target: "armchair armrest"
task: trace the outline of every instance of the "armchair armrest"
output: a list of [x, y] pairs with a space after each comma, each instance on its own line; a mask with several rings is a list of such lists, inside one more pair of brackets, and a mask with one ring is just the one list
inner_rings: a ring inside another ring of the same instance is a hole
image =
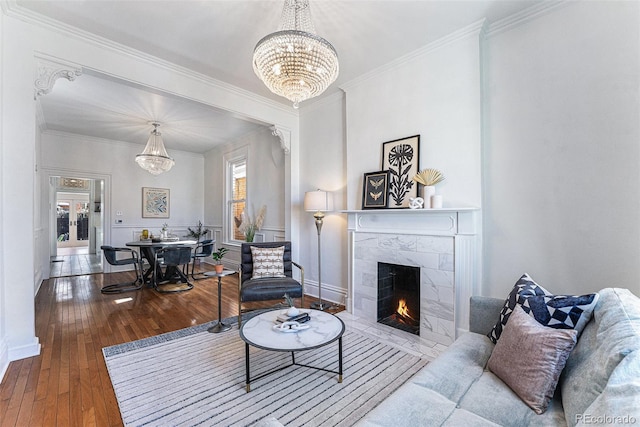
[[300, 270], [301, 278], [300, 283], [302, 287], [302, 292], [304, 296], [304, 267], [299, 264], [293, 261], [292, 260], [292, 264]]

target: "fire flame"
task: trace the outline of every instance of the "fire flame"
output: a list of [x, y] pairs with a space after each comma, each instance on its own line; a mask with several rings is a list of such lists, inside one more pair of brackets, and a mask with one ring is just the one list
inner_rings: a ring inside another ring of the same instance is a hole
[[397, 313], [401, 315], [401, 316], [410, 317], [408, 308], [404, 299], [400, 299], [399, 302], [397, 310]]

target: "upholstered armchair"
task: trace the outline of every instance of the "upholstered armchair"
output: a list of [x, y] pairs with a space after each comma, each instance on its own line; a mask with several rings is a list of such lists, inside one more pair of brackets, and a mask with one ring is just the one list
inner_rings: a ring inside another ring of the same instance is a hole
[[[242, 323], [243, 303], [274, 300], [283, 298], [285, 293], [292, 298], [300, 298], [300, 307], [304, 306], [304, 268], [291, 260], [291, 242], [287, 242], [249, 243], [242, 243], [241, 248], [241, 260], [238, 277], [239, 287], [238, 324], [239, 328]], [[300, 282], [293, 278], [293, 266], [300, 270]]]

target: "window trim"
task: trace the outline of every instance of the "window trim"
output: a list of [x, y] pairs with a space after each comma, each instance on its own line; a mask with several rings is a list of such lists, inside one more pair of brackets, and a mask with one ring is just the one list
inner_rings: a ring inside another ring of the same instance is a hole
[[247, 146], [243, 146], [227, 153], [223, 157], [223, 167], [224, 173], [223, 180], [225, 201], [224, 199], [223, 222], [222, 232], [224, 245], [240, 246], [243, 241], [234, 239], [232, 223], [231, 207], [233, 200], [233, 184], [232, 169], [233, 165], [241, 162], [245, 162], [246, 174], [246, 195], [244, 201], [246, 206], [248, 205], [249, 195], [249, 190], [248, 186], [249, 180], [249, 151]]

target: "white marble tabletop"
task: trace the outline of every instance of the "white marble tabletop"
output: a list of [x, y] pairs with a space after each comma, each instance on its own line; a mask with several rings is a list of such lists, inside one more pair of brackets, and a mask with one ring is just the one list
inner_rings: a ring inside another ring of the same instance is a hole
[[260, 314], [243, 323], [240, 333], [241, 338], [247, 343], [253, 346], [269, 350], [280, 351], [291, 351], [306, 350], [325, 345], [340, 338], [346, 329], [342, 320], [332, 314], [317, 310], [309, 309], [304, 309], [300, 311], [310, 313], [311, 320], [302, 324], [310, 327], [293, 333], [279, 332], [273, 329], [277, 315], [286, 312], [286, 310], [274, 310]]

